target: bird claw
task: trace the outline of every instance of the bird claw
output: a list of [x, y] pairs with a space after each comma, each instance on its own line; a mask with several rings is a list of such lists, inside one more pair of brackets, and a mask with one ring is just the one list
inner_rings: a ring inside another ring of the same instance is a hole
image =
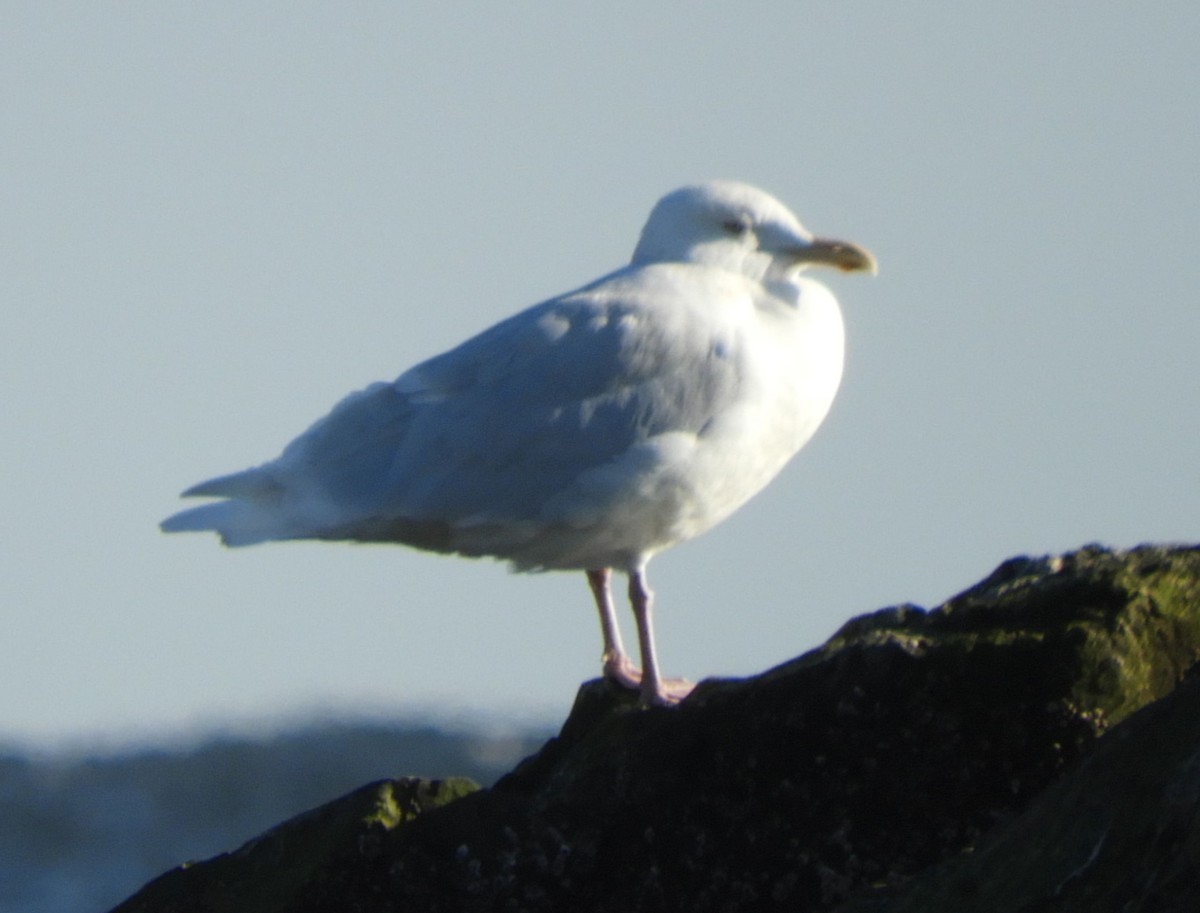
[[660, 706], [667, 707], [676, 705], [689, 695], [695, 686], [690, 680], [679, 678], [661, 680], [657, 691], [642, 688], [641, 703], [646, 706]]
[[664, 679], [658, 682], [657, 689], [645, 681], [641, 670], [636, 667], [626, 654], [606, 655], [603, 661], [603, 676], [621, 688], [640, 692], [640, 702], [645, 706], [673, 706], [677, 704], [691, 692], [695, 683], [683, 678]]
[[605, 655], [603, 659], [603, 676], [623, 688], [630, 690], [640, 690], [642, 685], [642, 673], [624, 653], [612, 655]]

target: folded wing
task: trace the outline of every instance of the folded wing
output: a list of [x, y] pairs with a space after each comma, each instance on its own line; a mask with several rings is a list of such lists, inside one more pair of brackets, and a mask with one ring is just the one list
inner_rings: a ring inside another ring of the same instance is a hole
[[[624, 270], [581, 291], [528, 309], [409, 371], [392, 383], [378, 383], [347, 397], [269, 463], [199, 484], [184, 494], [225, 499], [178, 513], [162, 523], [166, 531], [212, 529], [230, 546], [275, 539], [314, 538], [398, 541], [433, 550], [505, 555], [505, 535], [516, 541], [535, 534], [552, 504], [556, 522], [571, 518], [573, 487], [590, 472], [611, 464], [644, 442], [674, 431], [695, 434], [737, 393], [737, 368], [728, 355], [737, 342], [722, 337], [722, 321], [692, 319], [694, 304], [668, 265]], [[477, 537], [475, 546], [464, 544], [463, 530], [505, 530], [494, 543]]]

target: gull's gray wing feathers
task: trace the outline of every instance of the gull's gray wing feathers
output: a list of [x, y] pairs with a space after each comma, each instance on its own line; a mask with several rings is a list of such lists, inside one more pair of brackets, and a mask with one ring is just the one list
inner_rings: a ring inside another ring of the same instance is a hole
[[[707, 288], [701, 315], [689, 281], [691, 271], [712, 272], [699, 266], [655, 265], [624, 269], [585, 288], [516, 314], [451, 350], [414, 367], [391, 383], [378, 383], [347, 397], [268, 464], [197, 485], [185, 493], [231, 499], [182, 512], [166, 522], [166, 529], [217, 528], [230, 545], [280, 538], [334, 538], [405, 541], [420, 547], [474, 553], [504, 551], [496, 530], [504, 526], [515, 544], [535, 536], [541, 527], [586, 525], [618, 487], [612, 478], [587, 484], [588, 476], [662, 435], [677, 432], [695, 436], [737, 396], [736, 314], [719, 320], [722, 302]], [[754, 306], [740, 283], [726, 281], [732, 288], [726, 307], [732, 311]]]

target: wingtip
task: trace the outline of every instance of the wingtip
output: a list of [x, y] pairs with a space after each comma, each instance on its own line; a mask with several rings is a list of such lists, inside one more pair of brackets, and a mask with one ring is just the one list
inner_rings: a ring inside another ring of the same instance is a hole
[[188, 488], [181, 493], [180, 497], [205, 497], [242, 498], [253, 500], [268, 498], [279, 493], [281, 487], [271, 474], [261, 466], [202, 481]]
[[161, 532], [166, 533], [172, 533], [194, 531], [207, 531], [215, 528], [204, 523], [202, 519], [206, 512], [201, 508], [191, 508], [176, 513], [164, 519], [158, 524]]

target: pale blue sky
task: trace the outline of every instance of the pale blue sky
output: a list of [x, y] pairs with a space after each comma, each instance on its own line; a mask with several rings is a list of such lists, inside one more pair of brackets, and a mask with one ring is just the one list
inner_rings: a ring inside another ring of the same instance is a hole
[[6, 3], [0, 42], [2, 113], [0, 440], [0, 738], [125, 738], [327, 708], [397, 712], [436, 709], [558, 718], [598, 666], [599, 632], [582, 574], [510, 575], [501, 564], [425, 555], [401, 548], [287, 543], [229, 552], [210, 537], [160, 535], [156, 527], [185, 485], [269, 458], [346, 392], [399, 372], [516, 310], [625, 263], [652, 202], [674, 186], [711, 176], [748, 180], [779, 196], [814, 231], [864, 243], [880, 257], [880, 277], [827, 276], [842, 302], [848, 329], [847, 379], [827, 423], [782, 477], [729, 522], [651, 564], [664, 670], [691, 677], [751, 674], [815, 646], [852, 615], [904, 600], [932, 606], [1013, 554], [1068, 550], [1087, 541], [1200, 540], [1196, 260], [1200, 223], [1200, 4], [1019, 3], [754, 3], [489, 4], [121, 3]]

